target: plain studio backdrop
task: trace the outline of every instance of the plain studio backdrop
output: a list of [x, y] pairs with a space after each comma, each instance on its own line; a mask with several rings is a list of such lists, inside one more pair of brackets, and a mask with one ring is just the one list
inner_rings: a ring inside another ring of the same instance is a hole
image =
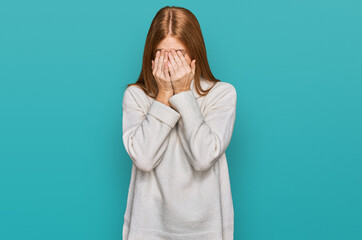
[[228, 161], [235, 213], [235, 240], [319, 240], [362, 239], [362, 13], [362, 2], [355, 0], [337, 0], [177, 1], [117, 1], [101, 0], [30, 1], [20, 0], [0, 2], [0, 232], [0, 239], [7, 240], [33, 239], [38, 240], [113, 240], [120, 239], [132, 164], [122, 144], [122, 99], [126, 84], [135, 82], [140, 73], [145, 39], [150, 24], [157, 11], [165, 5], [186, 7], [194, 13], [199, 20], [204, 37], [211, 70], [216, 78], [234, 84], [238, 95], [236, 122], [232, 139], [226, 152]]

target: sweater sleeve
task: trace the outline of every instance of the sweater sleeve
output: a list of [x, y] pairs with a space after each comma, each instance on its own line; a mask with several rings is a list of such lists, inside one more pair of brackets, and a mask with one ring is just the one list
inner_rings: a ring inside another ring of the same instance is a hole
[[169, 101], [174, 108], [181, 114], [181, 118], [179, 122], [179, 134], [182, 145], [189, 158], [190, 163], [196, 171], [204, 171], [210, 169], [217, 160], [225, 151], [230, 142], [234, 126], [236, 114], [236, 106], [237, 96], [235, 88], [231, 84], [227, 83], [215, 89], [211, 89], [205, 98], [206, 106], [204, 116], [201, 111], [194, 95], [191, 90], [178, 93], [172, 96]]
[[133, 91], [129, 90], [133, 87], [129, 86], [124, 93], [122, 106], [123, 110], [123, 141], [126, 151], [137, 168], [143, 171], [151, 171], [159, 164], [163, 157], [168, 145], [170, 132], [180, 117], [179, 113], [170, 107], [156, 100], [153, 101], [146, 114], [142, 110], [140, 104], [144, 101], [136, 101], [137, 98], [141, 99], [141, 89]]

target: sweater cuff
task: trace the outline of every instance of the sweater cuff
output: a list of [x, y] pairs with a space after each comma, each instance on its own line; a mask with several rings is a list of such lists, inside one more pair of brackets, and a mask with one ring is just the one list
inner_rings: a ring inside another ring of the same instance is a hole
[[154, 117], [170, 126], [172, 129], [180, 118], [180, 114], [176, 111], [170, 107], [156, 100], [154, 100], [150, 107], [148, 111], [148, 113]]
[[180, 113], [183, 120], [187, 122], [192, 122], [203, 121], [203, 116], [200, 109], [196, 99], [192, 91], [190, 90], [188, 91], [184, 91], [176, 94], [172, 96], [169, 100], [169, 101], [174, 108]]

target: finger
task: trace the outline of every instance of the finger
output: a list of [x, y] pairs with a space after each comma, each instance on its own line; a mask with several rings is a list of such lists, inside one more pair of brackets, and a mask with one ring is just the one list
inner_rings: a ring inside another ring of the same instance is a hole
[[178, 55], [174, 49], [173, 48], [172, 53], [174, 58], [177, 64], [178, 68], [179, 69], [183, 68], [183, 65], [179, 57], [178, 56]]
[[154, 60], [154, 65], [153, 74], [155, 74], [155, 72], [156, 72], [159, 60], [160, 51], [157, 51], [156, 53], [155, 62]]
[[191, 70], [189, 65], [186, 60], [185, 56], [183, 55], [181, 51], [177, 51], [177, 53], [181, 61], [184, 68], [185, 69]]
[[164, 75], [165, 77], [166, 73], [168, 74], [165, 70], [165, 66], [167, 65], [168, 57], [167, 58], [168, 53], [166, 52], [165, 51], [163, 60], [162, 65], [162, 72]]
[[166, 61], [164, 65], [164, 72], [166, 80], [169, 81], [170, 79], [170, 74], [168, 70], [168, 61]]
[[162, 65], [164, 57], [164, 52], [162, 49], [159, 60], [159, 64], [158, 64], [156, 72], [158, 73], [158, 75], [162, 74]]
[[170, 74], [172, 77], [175, 73], [175, 69], [174, 69], [172, 64], [170, 64], [172, 63], [168, 61], [167, 63], [168, 69], [170, 73]]
[[169, 55], [170, 64], [171, 64], [174, 71], [177, 71], [178, 70], [178, 66], [176, 62], [174, 56], [173, 58], [172, 50], [171, 53]]

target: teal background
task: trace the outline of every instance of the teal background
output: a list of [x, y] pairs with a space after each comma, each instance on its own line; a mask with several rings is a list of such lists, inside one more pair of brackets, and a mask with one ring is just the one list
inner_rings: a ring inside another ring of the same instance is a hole
[[227, 151], [235, 213], [235, 240], [245, 240], [362, 239], [362, 48], [362, 2], [356, 0], [194, 1], [84, 1], [79, 0], [49, 1], [18, 1], [0, 2], [0, 180], [0, 240], [31, 239], [37, 240], [62, 239], [103, 240], [120, 239], [132, 164], [122, 144], [122, 97], [126, 84], [135, 82], [140, 72], [144, 43], [149, 26], [158, 9], [166, 5], [174, 5], [188, 8], [198, 17], [205, 40], [210, 66], [216, 78], [234, 84], [238, 94], [237, 119], [232, 140]]

